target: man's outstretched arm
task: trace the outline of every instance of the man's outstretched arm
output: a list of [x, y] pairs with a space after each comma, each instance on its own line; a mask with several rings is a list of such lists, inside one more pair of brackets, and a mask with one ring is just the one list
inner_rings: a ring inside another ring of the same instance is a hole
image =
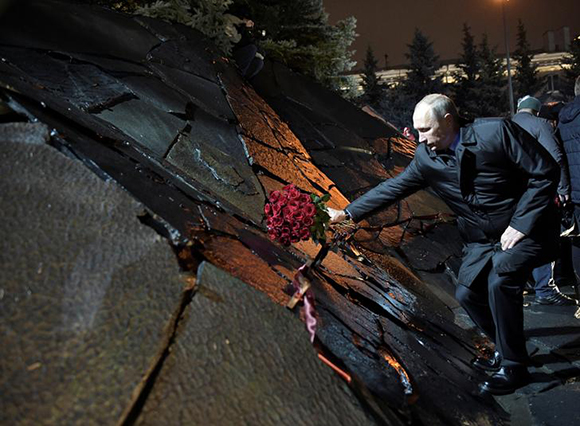
[[[385, 207], [392, 203], [428, 186], [427, 182], [423, 178], [417, 166], [417, 153], [414, 158], [409, 164], [402, 173], [393, 178], [384, 181], [351, 203], [343, 210], [327, 209], [332, 223], [342, 222], [350, 217], [356, 222], [366, 215], [380, 208]], [[421, 145], [418, 149], [422, 149]]]

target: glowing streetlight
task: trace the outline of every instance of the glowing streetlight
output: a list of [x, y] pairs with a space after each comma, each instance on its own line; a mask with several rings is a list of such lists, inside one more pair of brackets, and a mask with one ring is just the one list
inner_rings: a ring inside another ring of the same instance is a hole
[[506, 9], [505, 4], [510, 0], [502, 0], [502, 10], [503, 18], [504, 32], [506, 51], [507, 70], [508, 80], [509, 101], [510, 105], [510, 116], [514, 116], [514, 99], [511, 74], [510, 57], [508, 30], [506, 20]]

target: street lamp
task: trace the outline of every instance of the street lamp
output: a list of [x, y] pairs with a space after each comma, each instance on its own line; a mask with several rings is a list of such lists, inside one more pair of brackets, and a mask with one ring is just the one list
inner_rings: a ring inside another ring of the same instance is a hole
[[506, 9], [505, 5], [509, 0], [502, 0], [502, 10], [503, 18], [504, 32], [506, 51], [507, 68], [508, 80], [509, 100], [510, 106], [510, 116], [513, 117], [514, 115], [514, 99], [511, 74], [510, 57], [508, 30], [506, 20]]

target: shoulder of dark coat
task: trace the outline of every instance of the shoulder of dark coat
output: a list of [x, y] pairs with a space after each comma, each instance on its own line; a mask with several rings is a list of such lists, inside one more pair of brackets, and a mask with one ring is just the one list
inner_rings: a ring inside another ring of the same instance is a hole
[[500, 125], [504, 122], [509, 120], [503, 117], [485, 117], [483, 118], [478, 118], [473, 122], [472, 126], [487, 126]]
[[566, 105], [560, 110], [559, 117], [559, 121], [562, 123], [568, 123], [577, 119], [580, 119], [580, 96], [576, 96], [574, 100]]
[[523, 124], [528, 124], [535, 126], [547, 126], [551, 129], [550, 121], [544, 118], [540, 117], [527, 113], [517, 113], [511, 120], [515, 122], [527, 130]]
[[416, 148], [415, 155], [415, 157], [418, 157], [429, 156], [429, 151], [430, 151], [425, 143], [419, 143]]
[[475, 120], [472, 124], [467, 126], [469, 128], [473, 131], [477, 133], [482, 132], [492, 131], [500, 128], [509, 123], [514, 124], [510, 120], [505, 118], [499, 117], [488, 117], [484, 118], [479, 118]]

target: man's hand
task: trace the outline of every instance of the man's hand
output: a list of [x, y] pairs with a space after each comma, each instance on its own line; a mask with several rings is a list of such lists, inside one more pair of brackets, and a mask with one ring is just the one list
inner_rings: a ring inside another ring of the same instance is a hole
[[336, 223], [344, 221], [348, 218], [344, 210], [336, 210], [329, 207], [327, 210], [330, 217], [330, 223]]
[[562, 206], [564, 206], [568, 203], [570, 199], [570, 195], [568, 194], [558, 194], [559, 199]]
[[524, 234], [508, 225], [508, 228], [505, 230], [500, 239], [501, 245], [502, 250], [507, 250], [512, 248], [521, 240], [526, 236]]

